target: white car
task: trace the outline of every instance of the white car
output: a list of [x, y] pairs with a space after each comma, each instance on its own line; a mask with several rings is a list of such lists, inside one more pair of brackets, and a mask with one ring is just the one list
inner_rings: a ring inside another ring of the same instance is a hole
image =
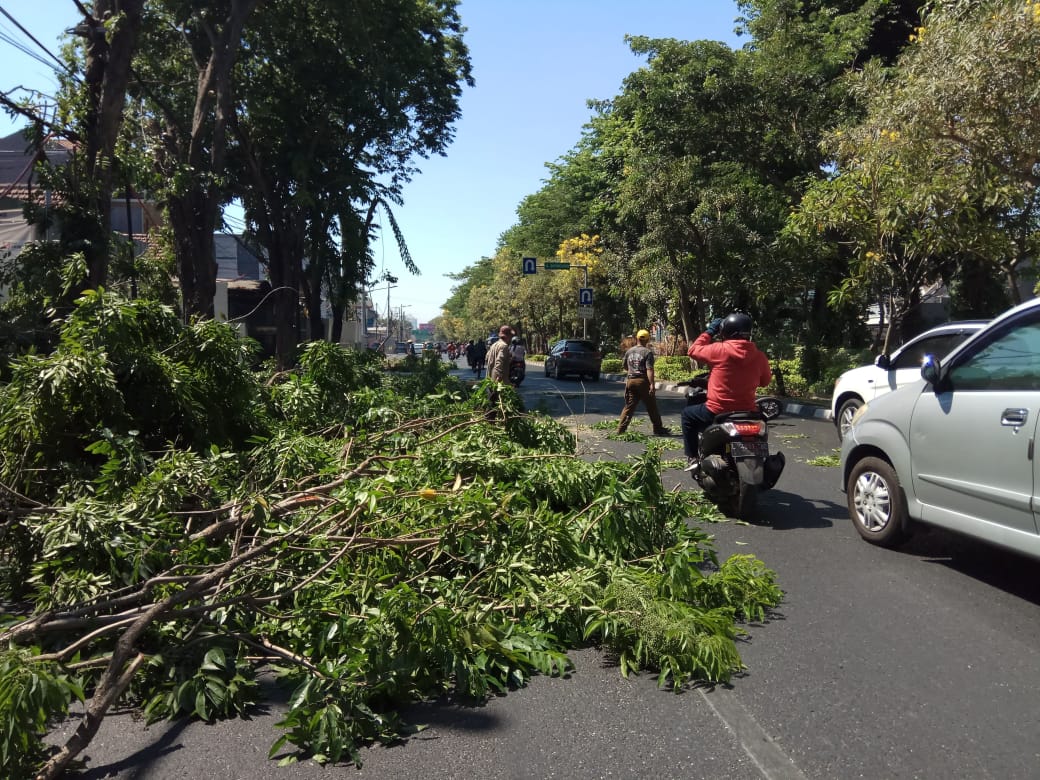
[[844, 440], [854, 416], [860, 407], [876, 398], [900, 387], [920, 379], [920, 369], [925, 355], [930, 354], [940, 359], [946, 356], [953, 348], [984, 327], [988, 322], [980, 319], [942, 324], [918, 335], [903, 345], [890, 356], [886, 354], [879, 355], [873, 364], [852, 369], [843, 373], [835, 383], [831, 404], [832, 417], [836, 425], [839, 440]]

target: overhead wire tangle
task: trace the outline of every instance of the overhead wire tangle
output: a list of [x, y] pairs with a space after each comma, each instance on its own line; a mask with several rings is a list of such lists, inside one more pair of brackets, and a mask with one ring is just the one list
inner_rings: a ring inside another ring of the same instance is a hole
[[[0, 13], [5, 17], [13, 24], [27, 37], [65, 71], [71, 75], [75, 75], [72, 67], [57, 57], [43, 44], [36, 38], [20, 23], [2, 6], [0, 6]], [[5, 39], [30, 56], [32, 56], [49, 67], [54, 68], [53, 64], [45, 61], [19, 44], [10, 39]]]

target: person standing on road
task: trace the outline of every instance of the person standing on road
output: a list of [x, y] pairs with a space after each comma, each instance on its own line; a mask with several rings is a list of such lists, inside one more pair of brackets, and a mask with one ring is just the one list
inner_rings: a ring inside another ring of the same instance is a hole
[[480, 379], [485, 366], [487, 351], [487, 346], [483, 340], [475, 340], [473, 347], [473, 351], [472, 366], [477, 379]]
[[[687, 356], [710, 367], [706, 402], [685, 407], [680, 417], [687, 465], [684, 471], [694, 471], [698, 466], [698, 446], [700, 434], [713, 422], [716, 415], [731, 412], [756, 410], [756, 388], [768, 385], [771, 379], [771, 371], [767, 356], [757, 348], [751, 340], [753, 323], [747, 313], [733, 312], [724, 319], [715, 318], [689, 348]], [[712, 343], [717, 334], [719, 341]]]
[[653, 351], [648, 345], [651, 333], [642, 328], [636, 333], [637, 344], [628, 350], [623, 359], [623, 367], [626, 373], [625, 403], [618, 422], [617, 434], [621, 434], [625, 432], [640, 402], [644, 404], [653, 426], [653, 434], [661, 436], [671, 435], [671, 431], [664, 427], [656, 402], [656, 394], [654, 364], [655, 356]]
[[510, 340], [513, 335], [513, 329], [508, 325], [502, 325], [498, 332], [498, 340], [493, 343], [487, 355], [487, 374], [489, 379], [505, 384], [509, 383], [509, 370], [511, 358], [510, 347]]

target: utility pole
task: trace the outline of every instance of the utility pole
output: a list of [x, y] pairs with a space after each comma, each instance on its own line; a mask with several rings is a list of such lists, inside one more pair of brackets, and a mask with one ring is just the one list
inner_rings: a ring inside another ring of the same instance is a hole
[[392, 311], [390, 307], [390, 290], [395, 286], [398, 281], [398, 278], [392, 275], [387, 271], [382, 275], [381, 279], [387, 282], [387, 305], [386, 309], [387, 325], [386, 337], [388, 341], [392, 333], [391, 332]]
[[404, 316], [404, 308], [410, 308], [410, 305], [405, 305], [401, 304], [403, 305], [399, 305], [399, 316], [400, 340], [405, 340], [405, 336], [404, 325], [405, 321]]

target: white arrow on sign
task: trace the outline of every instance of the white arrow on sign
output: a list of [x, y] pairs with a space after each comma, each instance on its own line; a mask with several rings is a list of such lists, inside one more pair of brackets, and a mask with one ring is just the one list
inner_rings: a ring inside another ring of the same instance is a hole
[[522, 257], [522, 270], [523, 274], [535, 274], [537, 271], [537, 258], [533, 257]]
[[579, 306], [591, 306], [593, 303], [593, 288], [580, 288], [578, 299]]

